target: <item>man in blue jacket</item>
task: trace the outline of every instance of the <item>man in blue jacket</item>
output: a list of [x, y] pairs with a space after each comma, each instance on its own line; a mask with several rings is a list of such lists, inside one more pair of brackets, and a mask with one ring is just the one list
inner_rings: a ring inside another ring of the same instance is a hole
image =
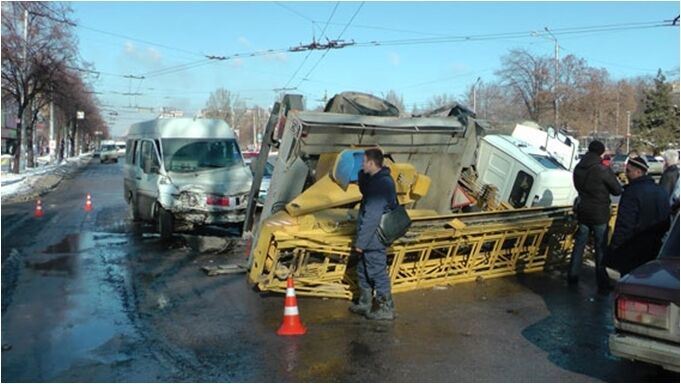
[[608, 264], [619, 270], [623, 276], [637, 267], [655, 258], [661, 245], [662, 238], [669, 226], [669, 218], [670, 212], [669, 197], [664, 188], [656, 184], [654, 180], [647, 174], [648, 166], [645, 160], [640, 157], [630, 158], [627, 163], [625, 172], [630, 184], [625, 186], [619, 203], [617, 218], [608, 256]]
[[[397, 207], [397, 201], [395, 185], [388, 168], [383, 166], [383, 153], [378, 147], [365, 150], [362, 169], [359, 173], [358, 182], [362, 198], [357, 223], [357, 229], [353, 250], [359, 257], [357, 267], [358, 283], [360, 290], [359, 301], [348, 308], [354, 313], [361, 314], [370, 319], [379, 320], [394, 320], [394, 304], [392, 299], [390, 281], [387, 271], [387, 263], [386, 246], [380, 241], [377, 232], [382, 215]], [[376, 294], [376, 308], [372, 309], [373, 289]]]

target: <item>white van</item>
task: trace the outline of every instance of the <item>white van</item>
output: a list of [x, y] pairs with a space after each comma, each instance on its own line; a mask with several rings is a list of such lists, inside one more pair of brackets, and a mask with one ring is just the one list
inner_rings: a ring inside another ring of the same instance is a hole
[[168, 239], [174, 231], [192, 230], [211, 225], [228, 226], [237, 223], [239, 229], [244, 220], [252, 178], [250, 170], [245, 164], [233, 130], [222, 120], [209, 119], [169, 118], [148, 121], [132, 125], [127, 135], [126, 156], [124, 171], [124, 196], [129, 205], [133, 219], [156, 222], [162, 239]]
[[524, 141], [511, 136], [503, 135], [487, 135], [481, 139], [478, 151], [478, 156], [476, 164], [479, 179], [482, 184], [489, 184], [497, 186], [500, 200], [508, 202], [515, 208], [538, 206], [549, 206], [572, 205], [578, 193], [573, 185], [572, 174], [563, 164], [544, 150], [533, 146]]

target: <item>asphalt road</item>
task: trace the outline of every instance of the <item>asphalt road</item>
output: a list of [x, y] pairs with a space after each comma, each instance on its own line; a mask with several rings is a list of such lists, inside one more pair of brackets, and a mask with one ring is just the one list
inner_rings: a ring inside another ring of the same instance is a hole
[[[122, 196], [122, 164], [101, 165], [94, 162], [43, 198], [44, 218], [33, 218], [34, 203], [2, 205], [2, 382], [11, 381], [143, 381], [237, 381], [298, 382], [375, 381], [422, 382], [495, 381], [508, 382], [679, 381], [679, 375], [645, 364], [626, 361], [608, 355], [606, 338], [612, 330], [612, 297], [595, 294], [593, 271], [585, 267], [581, 286], [569, 289], [560, 273], [539, 273], [405, 293], [395, 295], [398, 317], [394, 323], [371, 322], [347, 312], [348, 301], [297, 298], [302, 319], [309, 331], [303, 337], [279, 337], [275, 334], [283, 315], [283, 296], [256, 293], [242, 275], [207, 277], [200, 267], [245, 261], [243, 242], [237, 239], [178, 235], [170, 245], [163, 245], [150, 227], [130, 223]], [[88, 213], [83, 210], [86, 194], [90, 192], [95, 209]]]

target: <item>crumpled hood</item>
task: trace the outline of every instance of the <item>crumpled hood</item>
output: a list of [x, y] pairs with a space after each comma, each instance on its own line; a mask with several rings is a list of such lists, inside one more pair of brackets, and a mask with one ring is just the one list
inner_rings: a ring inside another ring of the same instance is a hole
[[203, 171], [199, 172], [179, 173], [169, 172], [168, 175], [171, 179], [172, 183], [177, 187], [180, 192], [189, 190], [198, 192], [225, 195], [235, 195], [247, 193], [250, 191], [252, 180], [252, 175], [250, 171], [246, 166], [241, 167], [223, 168]]

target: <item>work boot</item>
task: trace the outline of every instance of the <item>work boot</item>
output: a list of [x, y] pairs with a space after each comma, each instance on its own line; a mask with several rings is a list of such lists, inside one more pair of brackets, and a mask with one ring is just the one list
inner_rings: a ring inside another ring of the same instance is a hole
[[394, 311], [394, 304], [392, 296], [389, 292], [386, 296], [377, 296], [376, 302], [377, 306], [365, 315], [367, 319], [374, 320], [394, 320], [395, 316]]
[[372, 289], [360, 289], [360, 295], [357, 303], [353, 303], [348, 309], [353, 313], [361, 315], [365, 315], [370, 312], [372, 304]]

